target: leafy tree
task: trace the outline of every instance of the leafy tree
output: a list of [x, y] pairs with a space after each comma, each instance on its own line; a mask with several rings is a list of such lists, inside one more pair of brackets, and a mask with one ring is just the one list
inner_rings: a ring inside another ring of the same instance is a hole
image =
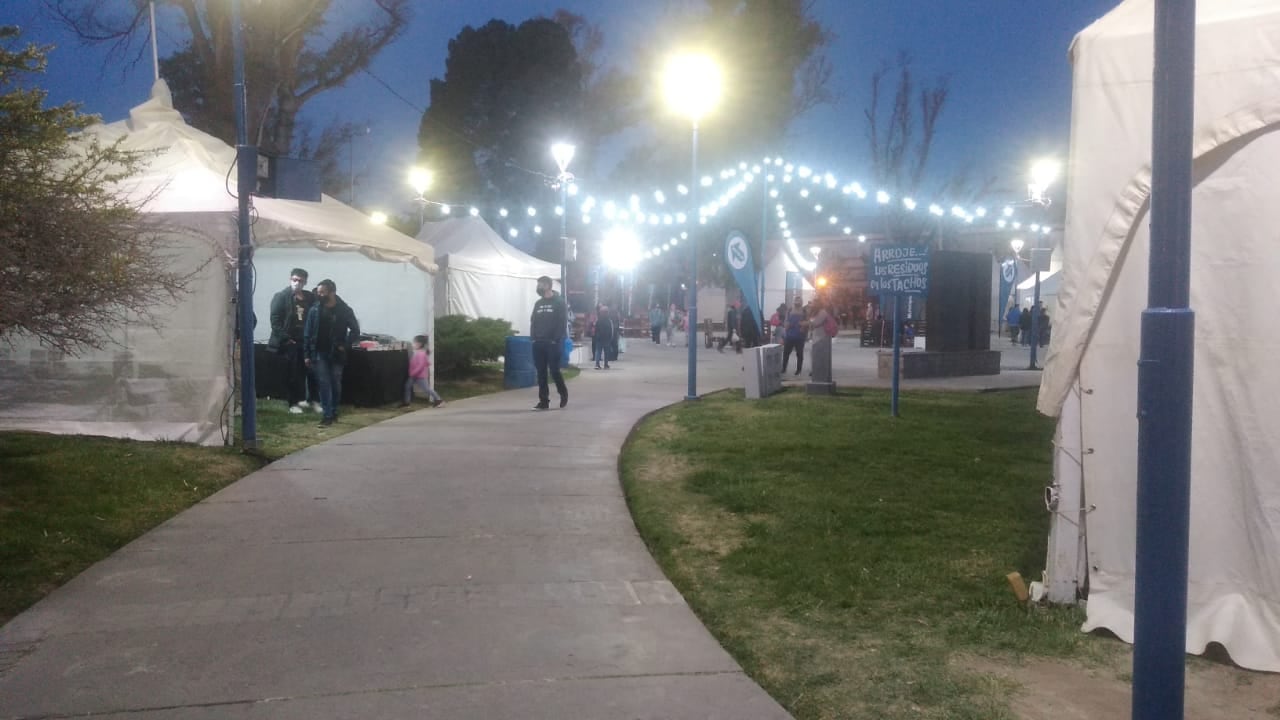
[[[373, 13], [332, 37], [325, 32], [337, 13], [333, 0], [273, 0], [244, 3], [247, 103], [250, 136], [267, 154], [284, 155], [294, 149], [300, 111], [309, 100], [324, 92], [343, 85], [353, 74], [367, 68], [377, 54], [402, 33], [410, 19], [410, 0], [372, 0]], [[185, 47], [161, 61], [161, 70], [173, 91], [175, 104], [192, 125], [234, 145], [235, 135], [232, 34], [227, 0], [161, 0], [157, 3], [177, 9], [191, 34]], [[43, 0], [52, 13], [88, 43], [110, 43], [114, 54], [129, 54], [135, 41], [147, 30], [147, 3], [143, 0]]]
[[575, 32], [595, 44], [593, 31], [580, 17], [563, 14], [564, 23], [548, 18], [529, 19], [518, 26], [496, 19], [479, 28], [465, 27], [450, 43], [444, 76], [430, 81], [430, 105], [421, 122], [419, 138], [421, 161], [435, 172], [434, 195], [452, 202], [502, 202], [513, 208], [544, 201], [554, 192], [555, 168], [549, 150], [554, 141], [571, 141], [578, 147], [572, 169], [589, 166], [592, 151], [602, 132], [599, 117], [588, 111], [588, 84], [594, 68], [579, 55], [574, 43]]
[[180, 298], [189, 276], [174, 272], [164, 254], [158, 226], [127, 199], [118, 184], [136, 173], [146, 159], [138, 154], [72, 136], [97, 120], [79, 113], [73, 103], [45, 109], [46, 91], [23, 86], [22, 77], [45, 70], [47, 48], [30, 45], [17, 48], [19, 32], [15, 27], [0, 27], [0, 338], [11, 344], [19, 334], [36, 338], [45, 345], [70, 353], [109, 344], [108, 332], [128, 319], [154, 323], [153, 307]]

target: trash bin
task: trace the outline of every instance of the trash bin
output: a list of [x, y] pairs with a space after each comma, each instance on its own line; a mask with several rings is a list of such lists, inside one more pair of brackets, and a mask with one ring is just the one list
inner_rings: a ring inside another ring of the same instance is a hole
[[532, 351], [532, 339], [526, 336], [507, 336], [505, 347], [504, 374], [504, 388], [511, 389], [533, 387], [537, 382], [536, 371], [533, 360]]

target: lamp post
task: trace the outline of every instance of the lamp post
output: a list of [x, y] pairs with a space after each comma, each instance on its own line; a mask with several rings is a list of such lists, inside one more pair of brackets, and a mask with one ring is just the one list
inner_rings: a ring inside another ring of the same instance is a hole
[[569, 303], [567, 285], [568, 239], [567, 234], [567, 218], [568, 214], [567, 201], [568, 184], [574, 177], [566, 171], [575, 154], [576, 149], [574, 145], [563, 142], [558, 142], [551, 146], [551, 153], [559, 171], [557, 181], [560, 190], [561, 224], [560, 242], [561, 274], [561, 289], [568, 311]]
[[[701, 214], [698, 207], [698, 186], [697, 154], [699, 121], [718, 103], [721, 93], [721, 72], [713, 59], [705, 54], [684, 53], [672, 56], [665, 67], [663, 79], [664, 91], [668, 105], [676, 112], [690, 119], [692, 131], [692, 167], [690, 193], [691, 211], [688, 218], [694, 225], [689, 237], [690, 287], [690, 301], [688, 305], [687, 322], [688, 334], [697, 333], [697, 245], [697, 227], [701, 222]], [[686, 400], [697, 400], [696, 377], [697, 344], [690, 336], [688, 344], [688, 386]]]
[[[1047, 189], [1057, 178], [1060, 171], [1060, 163], [1052, 159], [1041, 159], [1032, 166], [1028, 188], [1028, 200], [1046, 210], [1051, 202], [1047, 195]], [[1031, 270], [1035, 274], [1034, 297], [1032, 308], [1032, 318], [1030, 346], [1029, 370], [1038, 370], [1037, 353], [1040, 336], [1040, 288], [1041, 272], [1036, 259], [1039, 242], [1037, 235], [1036, 248], [1032, 250]]]
[[425, 208], [427, 204], [425, 193], [430, 187], [433, 181], [433, 175], [430, 170], [420, 167], [413, 167], [409, 172], [408, 181], [412, 189], [416, 192], [417, 196], [416, 200], [419, 204], [419, 234], [425, 223]]
[[241, 400], [242, 448], [248, 450], [257, 449], [256, 428], [256, 391], [253, 336], [254, 332], [252, 242], [250, 226], [250, 204], [252, 191], [256, 183], [257, 165], [257, 147], [248, 144], [248, 136], [244, 63], [244, 45], [241, 15], [241, 0], [231, 0], [230, 13], [233, 49], [234, 97], [236, 132], [238, 220], [238, 291], [237, 295], [241, 374]]

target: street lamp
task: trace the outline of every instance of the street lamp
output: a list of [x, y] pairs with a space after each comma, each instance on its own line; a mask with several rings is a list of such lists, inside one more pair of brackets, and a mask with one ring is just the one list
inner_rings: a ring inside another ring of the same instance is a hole
[[430, 170], [416, 166], [410, 169], [408, 176], [408, 181], [411, 188], [417, 193], [417, 201], [420, 205], [420, 216], [419, 231], [420, 233], [425, 221], [425, 208], [427, 204], [425, 194], [432, 184], [433, 180], [433, 174]]
[[568, 212], [567, 203], [568, 187], [573, 178], [572, 174], [568, 173], [567, 169], [575, 154], [576, 149], [574, 145], [564, 142], [557, 142], [551, 146], [551, 154], [559, 170], [557, 181], [560, 190], [561, 224], [560, 242], [561, 276], [561, 289], [568, 311], [569, 305], [567, 285], [568, 241], [567, 232], [567, 220]]
[[256, 434], [256, 388], [253, 335], [255, 320], [253, 309], [253, 287], [252, 238], [250, 224], [251, 189], [256, 185], [257, 159], [257, 148], [248, 141], [244, 56], [243, 24], [241, 18], [241, 0], [231, 0], [230, 17], [233, 51], [233, 93], [236, 135], [237, 188], [238, 206], [238, 249], [237, 300], [241, 377], [240, 381], [242, 444], [244, 450], [255, 450], [258, 446]]
[[[710, 56], [697, 53], [683, 53], [672, 56], [668, 61], [663, 72], [663, 87], [666, 100], [671, 109], [690, 120], [692, 131], [692, 168], [690, 190], [691, 212], [689, 218], [694, 225], [693, 234], [688, 245], [690, 268], [690, 300], [688, 304], [688, 333], [695, 333], [697, 326], [697, 226], [702, 219], [698, 209], [697, 190], [699, 186], [697, 155], [699, 121], [719, 103], [722, 90], [722, 80], [720, 68]], [[696, 400], [696, 370], [697, 344], [691, 340], [688, 344], [688, 387], [686, 400]]]
[[[1028, 185], [1028, 199], [1033, 203], [1040, 206], [1042, 211], [1050, 205], [1051, 201], [1047, 194], [1048, 187], [1057, 180], [1062, 165], [1055, 159], [1041, 159], [1033, 164], [1030, 173], [1030, 181]], [[1035, 274], [1034, 297], [1032, 312], [1029, 370], [1037, 370], [1037, 352], [1040, 335], [1040, 287], [1041, 271], [1038, 265], [1037, 254], [1039, 242], [1037, 234], [1036, 239], [1036, 247], [1032, 252], [1031, 270]]]

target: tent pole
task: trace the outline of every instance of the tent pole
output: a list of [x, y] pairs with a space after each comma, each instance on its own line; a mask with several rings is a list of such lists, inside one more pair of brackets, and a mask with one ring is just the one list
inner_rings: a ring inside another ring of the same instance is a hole
[[252, 240], [249, 215], [251, 196], [257, 177], [257, 148], [248, 144], [244, 63], [244, 43], [241, 16], [241, 0], [231, 0], [231, 27], [233, 39], [234, 93], [237, 146], [238, 237], [239, 241], [238, 268], [238, 322], [241, 370], [241, 394], [242, 448], [248, 450], [257, 449], [256, 426], [256, 391], [254, 357], [254, 334]]
[[1184, 707], [1194, 352], [1194, 313], [1189, 306], [1194, 100], [1195, 0], [1155, 0], [1152, 175], [1148, 307], [1142, 314], [1138, 388], [1138, 472], [1136, 537], [1134, 673], [1132, 716], [1136, 720], [1182, 720]]

